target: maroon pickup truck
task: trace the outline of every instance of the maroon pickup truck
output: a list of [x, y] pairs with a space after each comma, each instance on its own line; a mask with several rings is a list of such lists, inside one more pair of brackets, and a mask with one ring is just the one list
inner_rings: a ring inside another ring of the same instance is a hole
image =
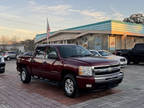
[[17, 69], [20, 73], [21, 81], [24, 83], [28, 83], [32, 80], [31, 79], [32, 76], [36, 76], [60, 82], [62, 82], [62, 83], [66, 96], [71, 97], [75, 97], [80, 89], [87, 89], [108, 88], [112, 88], [118, 86], [119, 83], [122, 82], [123, 76], [123, 72], [120, 71], [120, 66], [118, 61], [111, 60], [100, 57], [95, 57], [86, 49], [80, 46], [76, 45], [51, 45], [45, 44], [43, 45], [38, 45], [35, 50], [35, 53], [31, 56], [21, 56], [17, 58]]

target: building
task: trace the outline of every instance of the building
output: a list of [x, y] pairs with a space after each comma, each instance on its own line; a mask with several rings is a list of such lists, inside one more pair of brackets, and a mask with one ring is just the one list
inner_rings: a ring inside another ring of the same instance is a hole
[[24, 52], [24, 45], [22, 44], [0, 44], [0, 51], [15, 51]]
[[[109, 50], [122, 49], [127, 49], [132, 48], [135, 44], [136, 43], [140, 43], [144, 42], [144, 25], [140, 24], [128, 23], [119, 21], [111, 20], [107, 20], [109, 21], [105, 21], [97, 23], [87, 25], [71, 28], [58, 31], [54, 32], [51, 32], [48, 41], [49, 44], [76, 44], [81, 45], [89, 49], [99, 49]], [[35, 43], [38, 44], [47, 43], [47, 39], [46, 38], [47, 34], [45, 33], [43, 34], [37, 34], [35, 38]]]

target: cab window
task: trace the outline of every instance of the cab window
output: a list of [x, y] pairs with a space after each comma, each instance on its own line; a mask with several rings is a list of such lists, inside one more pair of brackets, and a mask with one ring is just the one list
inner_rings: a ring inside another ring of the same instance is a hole
[[40, 47], [36, 49], [35, 56], [37, 58], [44, 59], [46, 55], [46, 48], [44, 47]]
[[48, 47], [47, 49], [46, 56], [47, 59], [54, 59], [58, 58], [58, 57], [57, 53], [56, 48], [52, 47]]

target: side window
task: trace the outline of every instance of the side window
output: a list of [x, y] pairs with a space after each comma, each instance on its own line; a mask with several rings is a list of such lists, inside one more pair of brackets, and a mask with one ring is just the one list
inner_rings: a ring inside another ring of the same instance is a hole
[[58, 57], [56, 50], [54, 47], [48, 47], [47, 49], [46, 58], [49, 59], [57, 59]]
[[139, 44], [137, 45], [136, 45], [134, 49], [140, 51], [144, 50], [144, 45], [140, 44]]
[[37, 48], [36, 51], [35, 57], [37, 58], [44, 59], [46, 54], [46, 48], [44, 47], [39, 47], [41, 48]]

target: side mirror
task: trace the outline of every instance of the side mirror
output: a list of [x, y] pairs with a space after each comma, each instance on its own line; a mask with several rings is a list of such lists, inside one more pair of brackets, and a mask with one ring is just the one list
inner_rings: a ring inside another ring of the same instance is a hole
[[58, 59], [58, 57], [56, 53], [49, 53], [48, 55], [48, 59]]
[[100, 56], [97, 54], [92, 54], [95, 56]]
[[35, 57], [35, 56], [40, 54], [40, 50], [36, 50], [33, 54], [32, 56]]
[[40, 54], [40, 50], [36, 50], [35, 54], [39, 54], [38, 55]]

